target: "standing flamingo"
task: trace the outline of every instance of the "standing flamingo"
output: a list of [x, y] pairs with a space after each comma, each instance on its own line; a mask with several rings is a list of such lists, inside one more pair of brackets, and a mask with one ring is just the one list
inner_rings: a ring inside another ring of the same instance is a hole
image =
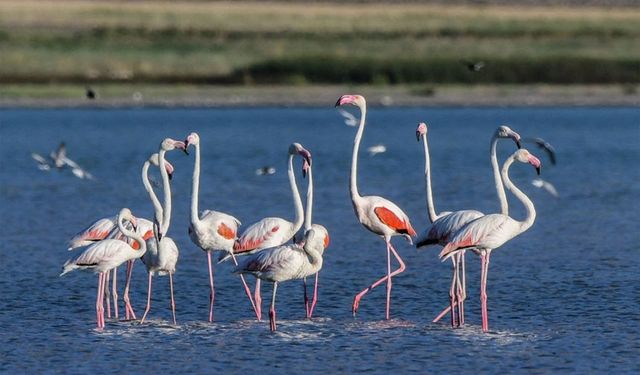
[[491, 251], [501, 246], [508, 241], [527, 230], [533, 225], [536, 217], [535, 207], [529, 198], [510, 181], [508, 173], [510, 167], [514, 161], [532, 164], [539, 175], [541, 164], [539, 160], [525, 149], [520, 149], [510, 156], [505, 162], [501, 171], [502, 180], [506, 188], [525, 205], [527, 213], [525, 221], [517, 221], [504, 214], [489, 214], [472, 221], [453, 234], [448, 244], [444, 247], [439, 256], [443, 260], [465, 249], [474, 248], [481, 256], [481, 291], [482, 319], [482, 328], [484, 332], [488, 332], [488, 319], [486, 287], [489, 262]]
[[[304, 218], [303, 206], [296, 182], [293, 167], [293, 157], [297, 154], [303, 158], [303, 178], [306, 174], [307, 166], [311, 166], [311, 153], [298, 143], [294, 143], [289, 146], [288, 153], [288, 176], [294, 202], [295, 212], [294, 223], [278, 217], [267, 217], [251, 225], [245, 230], [234, 244], [233, 251], [234, 255], [246, 255], [267, 248], [279, 246], [289, 241], [302, 226]], [[258, 320], [261, 320], [261, 312], [260, 277], [256, 282], [254, 299]], [[231, 255], [227, 255], [222, 260], [227, 259]]]
[[[72, 250], [78, 247], [84, 247], [107, 238], [126, 239], [118, 230], [117, 215], [115, 216], [99, 219], [82, 230], [69, 240], [68, 245], [68, 250]], [[129, 294], [133, 263], [135, 260], [127, 261], [127, 275], [123, 297], [125, 304], [125, 320], [136, 319], [135, 313], [130, 302]], [[141, 235], [145, 241], [153, 236], [153, 222], [143, 218], [137, 218], [138, 225], [137, 232]], [[143, 183], [146, 190], [151, 189], [151, 184], [148, 177], [148, 170], [150, 165], [159, 166], [158, 156], [155, 152], [143, 165], [142, 172]], [[112, 291], [114, 306], [115, 318], [118, 319], [117, 284], [116, 286], [117, 269], [113, 269], [113, 274]], [[170, 180], [175, 168], [167, 161], [164, 166]], [[107, 314], [110, 319], [109, 291], [107, 286], [105, 290], [107, 301]], [[132, 246], [138, 246], [138, 242], [130, 241]], [[106, 285], [108, 286], [109, 274], [106, 274]]]
[[102, 330], [105, 326], [103, 301], [106, 285], [106, 273], [117, 267], [126, 261], [138, 258], [146, 252], [146, 244], [142, 237], [134, 231], [127, 229], [123, 223], [126, 220], [132, 224], [135, 230], [137, 225], [137, 221], [128, 208], [123, 208], [120, 212], [117, 219], [118, 227], [122, 234], [133, 240], [138, 244], [137, 247], [130, 246], [128, 242], [114, 239], [105, 239], [90, 246], [75, 258], [67, 261], [63, 266], [63, 272], [59, 275], [61, 276], [75, 269], [92, 269], [99, 274], [96, 307], [97, 327]]
[[[412, 244], [411, 236], [416, 235], [408, 217], [399, 207], [390, 201], [378, 196], [361, 196], [358, 191], [357, 184], [357, 162], [358, 152], [365, 125], [366, 109], [366, 102], [363, 96], [357, 95], [343, 95], [338, 99], [336, 106], [350, 104], [359, 107], [361, 111], [360, 123], [354, 141], [350, 182], [350, 192], [353, 205], [357, 218], [364, 227], [374, 233], [383, 237], [387, 246], [387, 275], [374, 283], [355, 296], [352, 308], [354, 316], [358, 310], [360, 299], [368, 292], [386, 280], [387, 284], [386, 320], [390, 319], [390, 299], [392, 283], [392, 277], [404, 271], [406, 267], [404, 263], [390, 241], [392, 236], [402, 235]], [[400, 264], [398, 269], [391, 272], [391, 252]]]
[[[199, 215], [198, 208], [200, 173], [200, 139], [197, 133], [193, 132], [185, 139], [185, 146], [193, 145], [195, 148], [195, 155], [192, 182], [189, 235], [193, 243], [207, 253], [210, 289], [209, 322], [213, 322], [213, 307], [215, 298], [215, 294], [212, 262], [211, 257], [211, 252], [219, 250], [226, 252], [231, 255], [234, 263], [237, 267], [237, 261], [233, 253], [233, 246], [237, 236], [238, 226], [240, 225], [240, 221], [234, 217], [225, 213], [209, 210], [205, 210]], [[257, 317], [259, 317], [248, 286], [242, 274], [241, 279], [252, 306]]]
[[147, 252], [143, 255], [142, 260], [145, 265], [148, 272], [148, 285], [147, 304], [142, 318], [140, 324], [144, 323], [151, 306], [151, 300], [152, 278], [155, 273], [162, 276], [168, 274], [170, 283], [171, 304], [173, 321], [176, 325], [175, 304], [173, 289], [173, 275], [175, 271], [179, 255], [179, 251], [174, 241], [166, 235], [169, 229], [171, 216], [172, 202], [171, 192], [169, 178], [165, 168], [166, 163], [165, 156], [166, 152], [177, 149], [181, 149], [186, 152], [186, 148], [185, 143], [168, 138], [161, 143], [158, 155], [163, 183], [164, 201], [164, 207], [160, 207], [159, 202], [152, 188], [145, 183], [145, 187], [148, 192], [154, 208], [154, 236], [147, 241]]
[[[308, 177], [308, 182], [306, 202], [305, 210], [304, 229], [305, 233], [312, 228], [316, 226], [316, 224], [312, 224], [313, 196], [313, 182], [312, 167], [306, 163], [305, 163], [303, 167]], [[319, 272], [315, 273], [314, 291], [311, 303], [309, 302], [307, 292], [307, 286], [306, 277], [303, 278], [304, 296], [306, 315], [307, 319], [311, 319], [314, 310], [318, 299], [318, 286]], [[324, 247], [321, 252], [323, 253], [329, 244], [329, 236], [327, 231]]]
[[[485, 214], [475, 210], [463, 210], [452, 212], [442, 212], [437, 215], [433, 200], [431, 182], [430, 160], [427, 136], [427, 127], [426, 123], [420, 123], [416, 131], [418, 141], [422, 138], [423, 142], [425, 159], [425, 178], [428, 214], [431, 225], [416, 239], [416, 248], [433, 244], [446, 245], [451, 235], [467, 223]], [[466, 297], [466, 290], [464, 268], [464, 253], [462, 250], [453, 260], [453, 276], [449, 294], [450, 298], [450, 306], [444, 309], [433, 321], [436, 322], [449, 311], [451, 311], [451, 322], [452, 326], [464, 324], [464, 301]], [[490, 152], [490, 158], [493, 170], [495, 185], [503, 214], [508, 214], [508, 204], [499, 171], [496, 148], [499, 139], [512, 139], [520, 148], [520, 135], [503, 124], [495, 131], [491, 141]], [[455, 304], [458, 304], [458, 322], [455, 321]]]
[[303, 278], [318, 272], [321, 268], [323, 263], [322, 252], [329, 239], [328, 233], [324, 227], [316, 224], [306, 233], [302, 244], [290, 244], [261, 251], [247, 257], [234, 269], [234, 273], [252, 273], [257, 279], [273, 282], [273, 291], [269, 314], [271, 331], [276, 331], [276, 320], [275, 301], [278, 283], [284, 281]]

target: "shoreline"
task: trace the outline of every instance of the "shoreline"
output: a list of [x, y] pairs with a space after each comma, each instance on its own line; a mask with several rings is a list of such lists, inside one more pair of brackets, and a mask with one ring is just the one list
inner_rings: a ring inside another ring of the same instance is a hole
[[485, 85], [465, 86], [461, 85], [371, 86], [352, 86], [342, 85], [320, 86], [191, 86], [110, 84], [91, 86], [98, 96], [94, 99], [86, 99], [84, 86], [76, 85], [66, 85], [62, 86], [46, 85], [17, 86], [9, 87], [9, 93], [0, 93], [0, 109], [21, 108], [141, 108], [149, 107], [174, 108], [298, 107], [325, 107], [332, 104], [341, 95], [347, 93], [359, 93], [365, 96], [371, 106], [441, 107], [562, 106], [640, 106], [640, 85]]

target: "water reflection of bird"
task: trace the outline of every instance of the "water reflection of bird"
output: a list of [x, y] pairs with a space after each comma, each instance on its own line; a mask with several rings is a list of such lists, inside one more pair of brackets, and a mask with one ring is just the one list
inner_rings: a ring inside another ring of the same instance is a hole
[[543, 180], [539, 178], [537, 178], [531, 181], [532, 185], [539, 188], [542, 188], [548, 192], [553, 196], [557, 198], [560, 195], [554, 185], [547, 181]]
[[552, 165], [556, 165], [556, 153], [554, 147], [549, 143], [543, 139], [538, 137], [531, 138], [523, 138], [522, 141], [525, 142], [535, 144], [539, 148], [545, 151], [548, 156], [550, 160]]
[[349, 112], [339, 107], [338, 111], [344, 118], [344, 120], [345, 124], [349, 126], [354, 127], [357, 125], [357, 120], [355, 116]]
[[[355, 316], [358, 309], [361, 298], [372, 289], [386, 281], [387, 285], [386, 306], [386, 320], [390, 319], [391, 278], [403, 272], [406, 267], [395, 248], [391, 245], [391, 237], [396, 236], [403, 236], [412, 244], [411, 237], [416, 235], [408, 217], [396, 204], [384, 198], [377, 196], [361, 196], [358, 191], [357, 184], [357, 161], [358, 151], [365, 125], [366, 103], [364, 97], [357, 95], [342, 95], [334, 106], [351, 105], [358, 106], [361, 111], [361, 116], [358, 130], [355, 137], [352, 158], [350, 182], [350, 192], [353, 205], [357, 218], [364, 227], [377, 235], [382, 236], [386, 244], [387, 256], [387, 274], [383, 277], [356, 295], [353, 302], [352, 311]], [[400, 265], [398, 269], [391, 271], [391, 257], [392, 253]]]
[[380, 153], [382, 153], [386, 152], [386, 146], [384, 146], [383, 144], [380, 144], [372, 146], [366, 149], [368, 151], [370, 156], [374, 156]]
[[37, 153], [31, 153], [31, 157], [38, 163], [38, 169], [45, 171], [49, 171], [53, 167], [62, 170], [65, 166], [69, 167], [75, 176], [81, 179], [93, 179], [93, 176], [87, 171], [82, 168], [75, 162], [67, 157], [66, 146], [64, 142], [61, 142], [57, 149], [51, 152], [48, 159]]
[[469, 71], [474, 72], [478, 72], [485, 67], [485, 63], [482, 61], [471, 61], [467, 60], [462, 62], [466, 66]]
[[488, 321], [487, 298], [486, 288], [490, 256], [492, 251], [530, 228], [534, 223], [536, 216], [535, 207], [529, 198], [511, 182], [508, 175], [509, 167], [516, 161], [531, 164], [539, 174], [541, 163], [537, 158], [524, 149], [520, 149], [514, 153], [505, 161], [501, 173], [504, 186], [520, 200], [525, 207], [527, 214], [525, 220], [518, 221], [505, 214], [489, 214], [472, 221], [453, 234], [448, 243], [440, 253], [440, 257], [443, 261], [457, 252], [467, 249], [474, 248], [481, 258], [481, 295], [482, 331], [487, 332], [489, 328]]
[[271, 175], [275, 174], [276, 170], [275, 167], [271, 166], [263, 166], [263, 167], [256, 169], [255, 173], [257, 174], [255, 175]]

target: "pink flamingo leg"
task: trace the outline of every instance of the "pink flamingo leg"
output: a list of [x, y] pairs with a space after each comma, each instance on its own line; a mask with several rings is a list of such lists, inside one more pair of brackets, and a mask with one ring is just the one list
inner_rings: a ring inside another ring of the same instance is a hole
[[174, 294], [173, 281], [173, 277], [171, 273], [169, 273], [170, 288], [171, 300], [171, 304], [173, 320], [173, 324], [177, 326], [176, 317]]
[[465, 250], [461, 251], [459, 269], [461, 273], [461, 280], [459, 280], [460, 286], [460, 291], [458, 299], [459, 324], [460, 326], [464, 325], [464, 302], [466, 298], [466, 289], [465, 266]]
[[318, 299], [318, 283], [319, 273], [318, 271], [315, 275], [314, 292], [314, 294], [310, 309], [308, 318], [311, 319], [314, 310]]
[[151, 300], [152, 280], [152, 274], [153, 273], [149, 272], [148, 277], [148, 295], [146, 308], [142, 318], [139, 324], [143, 324], [150, 309], [151, 304]]
[[270, 324], [270, 328], [272, 332], [276, 332], [276, 316], [275, 305], [276, 295], [278, 283], [274, 282], [273, 286], [273, 290], [272, 299], [269, 312]]
[[452, 257], [453, 269], [453, 274], [452, 281], [449, 293], [451, 310], [450, 311], [451, 324], [452, 328], [457, 326], [456, 311], [457, 301], [456, 294], [458, 282], [457, 277], [458, 270], [457, 265], [457, 256]]
[[103, 329], [102, 322], [102, 316], [103, 312], [102, 303], [104, 296], [104, 292], [102, 288], [103, 284], [104, 274], [102, 272], [98, 274], [98, 283], [96, 303], [96, 320], [98, 329]]
[[119, 319], [119, 315], [117, 285], [117, 268], [114, 268], [113, 271], [112, 292], [114, 311], [114, 316], [117, 321]]
[[[454, 290], [456, 281], [456, 266], [455, 259], [452, 258], [453, 272], [452, 282], [449, 293], [450, 299], [450, 305], [444, 308], [432, 321], [432, 323], [436, 323], [437, 322], [441, 319], [448, 313], [454, 309], [454, 302], [452, 299], [454, 298], [452, 294], [452, 290]], [[452, 328], [454, 325], [453, 316], [452, 318]]]
[[111, 311], [110, 294], [109, 287], [110, 275], [111, 271], [108, 271], [105, 273], [106, 277], [106, 286], [104, 290], [104, 298], [106, 299], [107, 313], [107, 318], [111, 319]]
[[256, 313], [258, 321], [261, 321], [261, 306], [262, 300], [260, 292], [261, 284], [261, 280], [257, 278], [256, 282], [254, 295], [254, 299], [256, 308]]
[[123, 293], [123, 300], [125, 304], [125, 320], [137, 319], [130, 302], [129, 295], [130, 284], [132, 273], [132, 269], [134, 260], [129, 260], [127, 263], [127, 274], [124, 292]]
[[386, 242], [388, 243], [388, 249], [390, 249], [398, 261], [400, 265], [398, 269], [376, 281], [372, 285], [365, 289], [355, 296], [354, 301], [352, 306], [352, 310], [354, 317], [357, 312], [361, 298], [367, 293], [375, 288], [391, 277], [393, 277], [402, 272], [406, 269], [405, 263], [402, 260], [396, 251], [393, 247], [390, 242]]
[[209, 323], [213, 322], [213, 308], [215, 297], [214, 280], [212, 263], [211, 256], [211, 251], [207, 251], [208, 263], [209, 276], [210, 288], [210, 294], [209, 317]]
[[490, 254], [491, 253], [487, 252], [482, 254], [481, 258], [482, 260], [482, 266], [481, 289], [481, 295], [482, 317], [482, 328], [483, 332], [487, 332], [489, 329], [488, 321], [487, 298], [486, 288], [488, 272]]
[[[256, 315], [256, 316], [259, 321], [261, 317], [256, 307], [256, 305], [253, 299], [251, 294], [250, 289], [244, 277], [244, 275], [240, 274], [240, 277], [244, 287], [245, 291], [246, 294], [250, 301], [253, 310]], [[235, 265], [238, 266], [238, 263], [234, 254], [231, 252], [230, 254]]]

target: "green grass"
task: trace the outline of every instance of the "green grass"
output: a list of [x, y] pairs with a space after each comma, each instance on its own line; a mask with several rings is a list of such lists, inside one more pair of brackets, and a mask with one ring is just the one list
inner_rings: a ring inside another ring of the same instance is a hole
[[[47, 1], [0, 1], [0, 83], [103, 82], [138, 82], [206, 84], [215, 83], [271, 83], [294, 84], [351, 82], [381, 84], [429, 82], [440, 83], [640, 83], [640, 9], [510, 7], [504, 6], [452, 6], [409, 4], [344, 4], [163, 2]], [[478, 58], [487, 62], [487, 67], [479, 74], [470, 74], [460, 61]]]

